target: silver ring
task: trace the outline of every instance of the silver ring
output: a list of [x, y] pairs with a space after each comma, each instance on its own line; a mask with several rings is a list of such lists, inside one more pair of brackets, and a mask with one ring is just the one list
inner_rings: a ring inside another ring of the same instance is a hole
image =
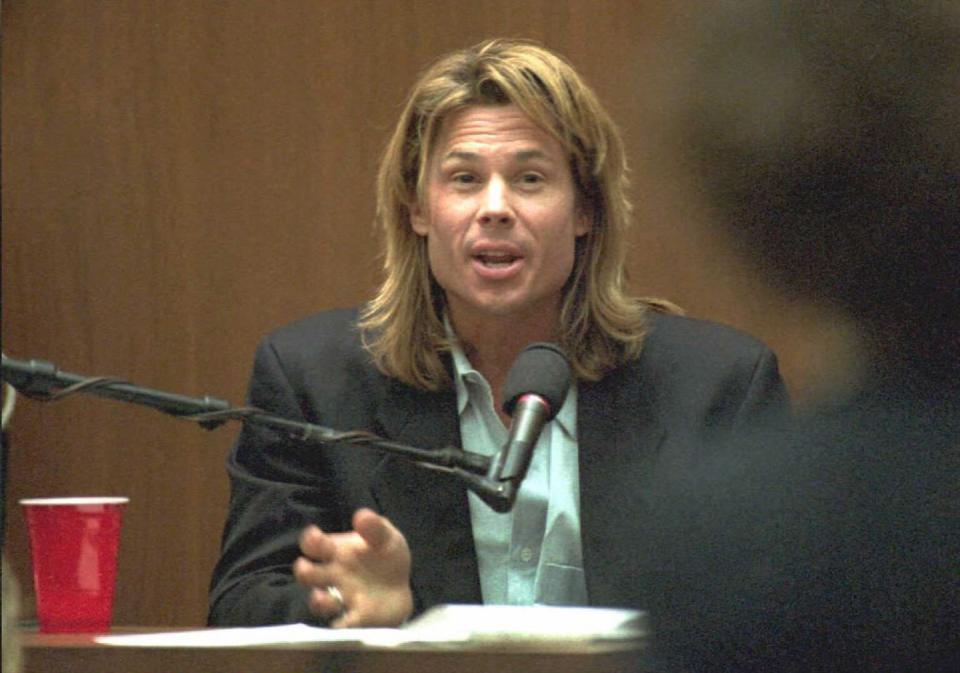
[[339, 613], [342, 614], [346, 608], [344, 600], [341, 591], [337, 587], [332, 585], [328, 585], [325, 589], [328, 595], [334, 599], [337, 603], [339, 607]]

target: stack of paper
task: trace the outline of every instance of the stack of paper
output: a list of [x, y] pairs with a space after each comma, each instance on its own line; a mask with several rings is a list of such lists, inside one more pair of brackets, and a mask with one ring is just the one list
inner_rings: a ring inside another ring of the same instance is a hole
[[299, 624], [259, 627], [210, 629], [142, 634], [110, 635], [96, 637], [99, 643], [120, 646], [156, 647], [234, 647], [327, 642], [355, 642], [379, 646], [394, 646], [406, 643], [459, 643], [473, 641], [581, 642], [599, 640], [634, 640], [647, 635], [646, 614], [638, 611], [618, 609], [576, 607], [453, 605], [436, 606], [401, 628], [331, 629]]
[[444, 639], [449, 641], [468, 640], [589, 640], [634, 639], [645, 636], [647, 632], [646, 612], [622, 609], [578, 607], [465, 605], [444, 605], [432, 608], [406, 626], [404, 630], [409, 633], [430, 636], [432, 640]]

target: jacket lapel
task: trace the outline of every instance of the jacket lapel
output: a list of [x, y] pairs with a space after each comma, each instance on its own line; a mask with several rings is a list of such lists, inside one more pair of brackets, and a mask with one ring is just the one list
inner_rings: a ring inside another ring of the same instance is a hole
[[[371, 490], [380, 510], [404, 533], [411, 551], [413, 566], [410, 578], [419, 611], [440, 602], [481, 603], [480, 583], [465, 487], [452, 475], [428, 469], [399, 457], [386, 456], [379, 464], [371, 480]], [[441, 448], [447, 446], [461, 446], [455, 392], [451, 389], [436, 393], [415, 390], [394, 380], [389, 380], [387, 393], [376, 414], [385, 436], [399, 443], [420, 448]]]
[[578, 432], [580, 480], [581, 526], [584, 568], [589, 604], [599, 606], [637, 606], [643, 604], [643, 587], [636, 587], [637, 567], [648, 555], [637, 533], [650, 508], [650, 475], [667, 436], [636, 362], [613, 371], [597, 383], [581, 383], [578, 390]]
[[[649, 511], [652, 472], [667, 437], [652, 397], [634, 364], [617, 369], [595, 383], [580, 383], [578, 391], [578, 429], [582, 548], [588, 596], [591, 605], [636, 607], [647, 603], [642, 594], [649, 588], [637, 587], [638, 566], [649, 557], [643, 540], [636, 535]], [[465, 487], [452, 476], [416, 465], [400, 457], [384, 456], [371, 478], [371, 491], [379, 508], [405, 535], [413, 557], [411, 580], [419, 611], [441, 602], [481, 603], [482, 597]], [[399, 443], [422, 448], [460, 446], [459, 421], [453, 388], [437, 393], [419, 391], [389, 379], [386, 395], [376, 412], [383, 436]]]

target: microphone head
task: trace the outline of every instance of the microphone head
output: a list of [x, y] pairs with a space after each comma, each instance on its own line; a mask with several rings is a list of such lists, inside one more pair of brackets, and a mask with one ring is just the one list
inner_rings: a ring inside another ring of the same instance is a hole
[[503, 389], [504, 411], [512, 416], [518, 400], [526, 394], [533, 394], [543, 398], [548, 404], [548, 420], [552, 419], [561, 408], [569, 389], [571, 381], [570, 366], [562, 350], [553, 343], [538, 342], [527, 346], [519, 355], [510, 369]]

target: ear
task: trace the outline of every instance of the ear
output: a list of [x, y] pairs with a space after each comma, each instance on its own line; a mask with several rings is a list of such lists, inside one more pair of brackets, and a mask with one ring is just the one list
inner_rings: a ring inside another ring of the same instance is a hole
[[413, 201], [408, 207], [410, 215], [410, 220], [411, 226], [415, 233], [421, 236], [427, 236], [428, 230], [428, 225], [427, 218], [423, 210], [418, 201]]

